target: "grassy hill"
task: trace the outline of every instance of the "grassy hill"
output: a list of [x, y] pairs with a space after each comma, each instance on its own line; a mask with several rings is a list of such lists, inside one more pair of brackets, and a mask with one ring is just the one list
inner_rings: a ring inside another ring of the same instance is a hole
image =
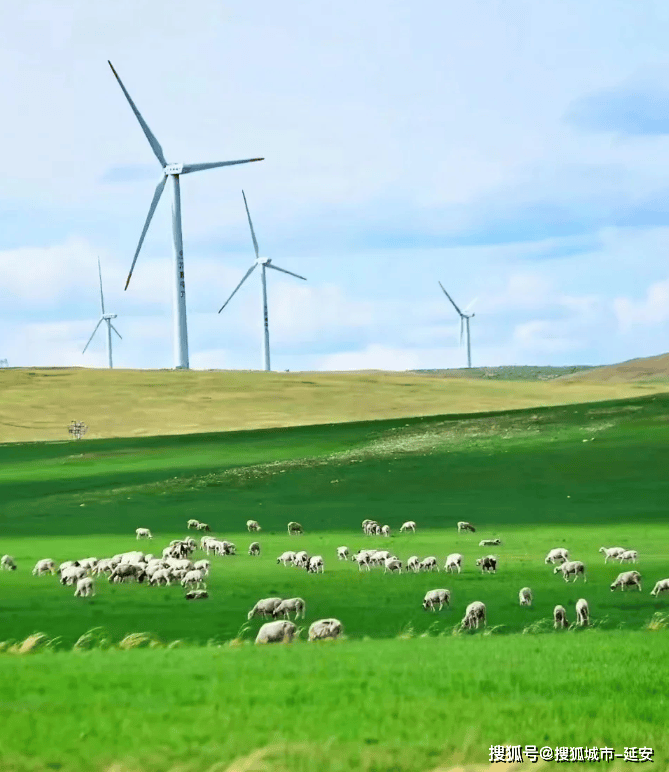
[[[669, 382], [643, 383], [605, 382], [595, 379], [508, 380], [508, 371], [497, 378], [446, 377], [442, 374], [398, 373], [274, 373], [231, 371], [146, 371], [148, 370], [42, 369], [0, 369], [0, 443], [69, 439], [67, 428], [71, 420], [82, 420], [90, 427], [84, 442], [94, 438], [182, 434], [318, 424], [441, 414], [479, 412], [620, 398], [669, 390]], [[545, 369], [533, 373], [546, 375]]]

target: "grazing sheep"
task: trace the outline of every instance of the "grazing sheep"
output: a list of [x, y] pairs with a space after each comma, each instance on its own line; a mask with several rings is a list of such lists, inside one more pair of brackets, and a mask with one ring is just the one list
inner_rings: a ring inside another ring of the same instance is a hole
[[223, 540], [217, 543], [215, 551], [222, 556], [236, 555], [236, 546], [234, 543]]
[[58, 566], [57, 573], [61, 576], [63, 571], [73, 567], [79, 567], [78, 561], [65, 561]]
[[519, 592], [519, 600], [521, 606], [532, 606], [533, 597], [531, 589], [528, 587], [523, 587]]
[[641, 585], [641, 574], [637, 571], [628, 571], [619, 574], [615, 581], [610, 586], [611, 591], [615, 591], [619, 586], [623, 592], [626, 587], [638, 586], [640, 592], [642, 590]]
[[585, 571], [585, 565], [580, 561], [568, 561], [554, 568], [554, 574], [561, 572], [566, 583], [570, 575], [574, 575], [574, 583], [577, 579], [580, 573], [583, 577], [584, 582], [587, 582]]
[[207, 591], [201, 589], [199, 590], [191, 590], [184, 595], [187, 600], [197, 600], [208, 599], [209, 596]]
[[435, 589], [427, 592], [424, 598], [422, 606], [425, 610], [429, 609], [436, 613], [436, 605], [439, 604], [439, 610], [442, 610], [444, 604], [449, 606], [450, 602], [450, 591], [446, 589]]
[[420, 562], [419, 567], [420, 571], [431, 571], [436, 570], [438, 573], [440, 569], [439, 569], [436, 557], [432, 556], [428, 556]]
[[189, 587], [192, 589], [204, 589], [204, 581], [205, 575], [202, 570], [191, 570], [186, 573], [181, 582], [183, 588]]
[[17, 566], [13, 557], [7, 554], [2, 556], [0, 560], [0, 568], [3, 570], [10, 570], [12, 571], [17, 569]]
[[545, 564], [554, 564], [558, 562], [562, 563], [568, 561], [569, 557], [569, 551], [563, 548], [556, 548], [551, 550], [550, 550], [545, 559]]
[[246, 524], [247, 526], [247, 530], [250, 532], [256, 532], [261, 531], [261, 528], [256, 520], [248, 520]]
[[638, 562], [638, 552], [635, 550], [627, 550], [618, 556], [619, 563], [627, 562], [636, 563]]
[[256, 644], [282, 643], [290, 643], [295, 636], [297, 629], [294, 623], [284, 620], [265, 623], [261, 627], [255, 641]]
[[392, 557], [385, 560], [384, 565], [384, 573], [389, 572], [397, 572], [401, 574], [402, 570], [402, 564], [400, 560], [396, 558]]
[[77, 581], [74, 596], [77, 597], [91, 597], [95, 595], [93, 580], [89, 577], [83, 577]]
[[282, 562], [285, 567], [289, 564], [293, 564], [295, 559], [296, 553], [291, 551], [288, 551], [281, 554], [277, 559], [277, 564]]
[[301, 524], [292, 521], [288, 523], [288, 535], [304, 534], [304, 530]]
[[401, 527], [400, 528], [400, 533], [411, 530], [414, 534], [416, 529], [416, 525], [415, 521], [408, 521], [404, 523], [403, 523]]
[[612, 559], [616, 559], [623, 553], [627, 551], [623, 548], [619, 547], [610, 547], [612, 548], [600, 547], [599, 552], [604, 554], [605, 558], [605, 565], [610, 557]]
[[40, 559], [36, 564], [32, 572], [33, 577], [34, 575], [40, 576], [46, 573], [56, 574], [55, 562], [51, 559]]
[[669, 591], [669, 579], [658, 580], [650, 594], [658, 597], [660, 593]]
[[207, 523], [199, 522], [197, 526], [196, 525], [196, 530], [201, 531], [207, 532], [211, 532], [211, 528], [210, 527]]
[[349, 551], [348, 547], [345, 546], [341, 546], [337, 548], [337, 555], [339, 560], [347, 560], [349, 556]]
[[307, 568], [310, 557], [306, 551], [303, 550], [296, 553], [293, 561], [293, 565], [299, 568]]
[[295, 619], [300, 617], [304, 618], [306, 611], [306, 602], [301, 598], [298, 597], [284, 600], [272, 611], [272, 615], [275, 619], [282, 615], [288, 620], [290, 612], [295, 613]]
[[377, 528], [380, 533], [380, 527], [377, 521], [368, 519], [363, 521], [362, 528], [363, 532], [367, 535], [373, 535], [377, 533]]
[[588, 626], [589, 622], [589, 605], [585, 599], [579, 599], [576, 604], [575, 608], [576, 610], [577, 624], [580, 626]]
[[390, 537], [390, 527], [387, 525], [383, 525], [381, 528], [381, 535], [385, 537]]
[[259, 600], [252, 609], [248, 612], [247, 619], [250, 620], [255, 616], [260, 616], [264, 617], [271, 616], [276, 607], [280, 605], [283, 601], [283, 598], [268, 598]]
[[209, 560], [202, 560], [196, 561], [193, 565], [193, 570], [199, 570], [203, 572], [205, 576], [209, 574], [211, 565]]
[[200, 524], [198, 520], [194, 519], [189, 519], [187, 523], [187, 528], [190, 529], [197, 529]]
[[318, 555], [309, 558], [306, 566], [307, 572], [314, 573], [324, 573], [324, 562], [322, 556]]
[[163, 584], [169, 587], [171, 583], [170, 580], [172, 576], [170, 569], [163, 568], [159, 568], [152, 572], [149, 579], [149, 586], [155, 586]]
[[85, 570], [79, 566], [71, 566], [66, 568], [61, 572], [60, 579], [62, 585], [74, 585], [81, 579], [87, 576], [86, 568]]
[[308, 640], [311, 641], [329, 639], [335, 639], [339, 637], [343, 630], [343, 625], [339, 620], [332, 618], [315, 621], [310, 627], [308, 633]]
[[257, 542], [253, 542], [249, 547], [248, 554], [252, 556], [256, 556], [260, 555], [261, 548], [259, 543]]
[[568, 626], [568, 621], [566, 616], [566, 612], [565, 608], [561, 605], [556, 605], [553, 612], [554, 626], [555, 629], [566, 629]]
[[145, 556], [143, 552], [137, 551], [131, 551], [123, 554], [121, 556], [120, 564], [132, 564], [140, 562], [144, 560]]
[[93, 557], [78, 561], [80, 566], [92, 572], [94, 572], [98, 563], [98, 559]]
[[111, 559], [102, 559], [97, 562], [93, 573], [99, 576], [106, 573], [111, 573], [114, 567]]
[[369, 558], [370, 564], [380, 566], [389, 558], [392, 557], [389, 551], [385, 550], [374, 550], [369, 554]]
[[145, 569], [137, 565], [128, 563], [119, 563], [113, 570], [108, 578], [109, 583], [124, 583], [133, 579], [134, 579], [140, 583], [142, 583], [147, 576]]
[[352, 556], [352, 560], [356, 561], [358, 565], [360, 571], [362, 571], [364, 566], [369, 572], [371, 569], [369, 556], [366, 551], [355, 554]]
[[145, 528], [136, 528], [136, 536], [137, 540], [143, 538], [154, 539], [149, 529]]
[[459, 533], [463, 531], [467, 531], [474, 532], [476, 531], [475, 527], [470, 523], [463, 521], [457, 522], [457, 528]]
[[412, 571], [415, 573], [419, 572], [420, 568], [420, 561], [418, 557], [414, 555], [409, 557], [406, 565], [407, 571]]
[[487, 626], [486, 615], [486, 609], [485, 604], [479, 601], [474, 601], [467, 606], [464, 618], [461, 623], [461, 629], [471, 629], [474, 625], [478, 630], [480, 622], [483, 622], [484, 627]]
[[445, 571], [452, 572], [456, 569], [460, 574], [462, 567], [463, 559], [463, 555], [459, 553], [453, 553], [446, 556], [445, 567]]
[[482, 573], [487, 572], [496, 573], [497, 563], [497, 559], [494, 555], [489, 555], [476, 560], [476, 566], [481, 567]]
[[500, 543], [502, 543], [500, 539], [496, 538], [497, 539], [484, 539], [479, 542], [479, 546], [481, 547], [486, 546], [497, 546], [502, 544]]

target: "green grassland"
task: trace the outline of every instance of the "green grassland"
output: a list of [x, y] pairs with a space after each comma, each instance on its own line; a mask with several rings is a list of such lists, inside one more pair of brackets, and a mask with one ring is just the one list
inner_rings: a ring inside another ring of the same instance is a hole
[[[0, 640], [18, 640], [38, 630], [59, 638], [63, 650], [91, 627], [104, 626], [114, 642], [131, 632], [148, 631], [166, 643], [182, 640], [186, 649], [39, 653], [31, 657], [0, 655], [0, 768], [25, 772], [51, 768], [117, 770], [310, 770], [444, 770], [459, 761], [484, 762], [490, 743], [655, 745], [657, 762], [669, 763], [662, 717], [667, 711], [666, 630], [644, 630], [655, 613], [669, 613], [669, 597], [650, 597], [653, 582], [669, 576], [668, 467], [669, 457], [669, 395], [656, 394], [634, 399], [483, 414], [437, 416], [237, 432], [0, 446], [0, 552], [14, 555], [20, 569], [0, 574]], [[101, 558], [138, 547], [134, 528], [150, 527], [156, 539], [139, 547], [158, 554], [171, 538], [184, 535], [190, 517], [210, 523], [213, 533], [236, 542], [241, 555], [213, 559], [208, 601], [188, 604], [180, 587], [98, 584], [95, 598], [77, 599], [53, 577], [31, 577], [37, 559]], [[331, 615], [343, 620], [348, 640], [332, 645], [298, 643], [291, 647], [227, 646], [230, 639], [252, 640], [262, 621], [246, 622], [246, 613], [259, 597], [305, 597], [306, 623]], [[375, 545], [406, 557], [464, 553], [462, 575], [360, 573], [352, 562], [337, 562], [335, 551], [343, 543], [352, 550]], [[638, 549], [644, 590], [611, 593], [608, 586], [622, 568], [605, 564], [596, 550], [604, 544]], [[588, 567], [588, 583], [567, 584], [542, 562], [547, 550], [564, 545]], [[580, 596], [588, 599], [596, 629], [558, 634], [546, 627], [555, 603], [565, 604], [571, 622]], [[484, 600], [494, 634], [452, 635], [470, 601]], [[326, 559], [323, 576], [277, 565], [277, 554], [297, 545]], [[433, 615], [420, 607], [424, 592], [438, 586], [452, 590], [452, 608]], [[392, 538], [364, 537], [359, 524], [367, 516], [392, 525]], [[474, 559], [492, 551], [500, 557], [497, 575], [481, 575]], [[531, 609], [518, 606], [518, 589], [530, 585], [536, 599]], [[477, 524], [477, 534], [457, 534], [455, 524], [461, 518]], [[305, 536], [289, 537], [284, 530], [289, 519], [303, 523]], [[256, 537], [244, 530], [247, 518], [258, 519], [264, 530]], [[419, 532], [400, 536], [399, 524], [416, 519]], [[478, 539], [500, 536], [500, 547], [478, 548]], [[264, 553], [257, 559], [244, 553], [257, 537]]]

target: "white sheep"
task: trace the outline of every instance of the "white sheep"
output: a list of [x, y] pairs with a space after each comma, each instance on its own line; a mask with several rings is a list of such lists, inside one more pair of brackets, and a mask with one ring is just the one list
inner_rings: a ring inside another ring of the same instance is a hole
[[405, 532], [411, 530], [414, 534], [416, 530], [416, 525], [415, 521], [405, 521], [400, 528], [400, 533]]
[[554, 626], [555, 629], [566, 629], [568, 626], [568, 621], [566, 616], [566, 612], [565, 608], [561, 605], [556, 605], [553, 612]]
[[90, 597], [95, 595], [93, 580], [89, 577], [83, 577], [77, 581], [74, 596], [77, 597]]
[[46, 573], [56, 574], [56, 570], [55, 563], [52, 559], [40, 559], [36, 564], [32, 572], [32, 576], [40, 576]]
[[576, 604], [575, 608], [576, 610], [577, 624], [580, 626], [587, 626], [589, 623], [589, 605], [585, 599], [579, 599]]
[[502, 544], [500, 543], [502, 543], [500, 539], [496, 538], [497, 539], [484, 539], [479, 542], [479, 546], [481, 547], [486, 546], [497, 546]]
[[407, 571], [412, 571], [415, 573], [419, 572], [420, 568], [420, 561], [417, 555], [413, 555], [408, 558], [406, 566]]
[[304, 532], [302, 525], [296, 522], [288, 522], [288, 535], [303, 534]]
[[390, 529], [389, 525], [383, 525], [381, 528], [381, 535], [385, 537], [390, 537]]
[[458, 532], [466, 531], [475, 532], [476, 530], [474, 526], [470, 522], [461, 521], [457, 523], [457, 528]]
[[626, 587], [638, 586], [640, 592], [642, 590], [641, 585], [641, 574], [637, 571], [629, 571], [620, 573], [614, 582], [610, 586], [611, 591], [615, 591], [619, 586], [623, 592]]
[[84, 578], [87, 574], [86, 570], [78, 566], [70, 566], [62, 570], [60, 580], [62, 585], [75, 585], [79, 580]]
[[638, 562], [638, 552], [635, 550], [626, 550], [618, 556], [619, 563], [627, 562], [636, 563]]
[[599, 552], [604, 554], [605, 558], [605, 564], [608, 563], [609, 558], [613, 559], [617, 559], [620, 555], [626, 551], [624, 548], [618, 547], [610, 547], [612, 548], [600, 547]]
[[187, 528], [190, 529], [197, 529], [199, 525], [200, 524], [198, 520], [194, 519], [189, 519], [187, 523]]
[[341, 546], [337, 548], [337, 556], [339, 560], [347, 560], [349, 556], [349, 550], [347, 546]]
[[284, 600], [272, 611], [272, 616], [276, 618], [282, 615], [288, 620], [290, 612], [295, 613], [295, 619], [300, 617], [304, 618], [306, 613], [306, 602], [301, 598], [298, 597]]
[[136, 528], [136, 537], [138, 541], [141, 538], [153, 539], [153, 536], [148, 528]]
[[187, 600], [197, 600], [208, 599], [209, 596], [207, 590], [191, 590], [184, 595]]
[[308, 640], [312, 641], [328, 639], [335, 639], [339, 637], [343, 630], [343, 625], [339, 620], [332, 618], [314, 621], [309, 628], [308, 635]]
[[17, 569], [17, 566], [13, 557], [9, 555], [5, 554], [0, 560], [0, 568], [3, 570], [8, 570], [12, 571]]
[[650, 594], [658, 597], [660, 593], [669, 591], [669, 578], [667, 579], [659, 580], [655, 585], [653, 589]]
[[251, 556], [256, 556], [260, 555], [261, 548], [260, 547], [260, 543], [258, 542], [252, 542], [249, 547], [248, 554]]
[[391, 556], [390, 558], [386, 559], [384, 565], [384, 573], [389, 572], [397, 572], [401, 574], [402, 570], [402, 564], [400, 560]]
[[98, 563], [98, 559], [94, 557], [78, 560], [80, 566], [94, 573]]
[[211, 528], [208, 524], [200, 521], [196, 527], [196, 530], [200, 531], [211, 532]]
[[432, 556], [428, 556], [420, 562], [419, 567], [420, 571], [431, 571], [436, 570], [438, 573], [440, 569], [439, 569], [436, 557]]
[[209, 574], [211, 565], [210, 561], [205, 559], [197, 561], [193, 564], [193, 570], [199, 570], [203, 572], [205, 576]]
[[259, 600], [252, 609], [248, 612], [247, 619], [250, 620], [255, 616], [260, 616], [264, 617], [271, 616], [276, 607], [282, 603], [283, 599], [274, 597], [275, 598], [267, 598]]
[[523, 587], [519, 592], [519, 600], [521, 606], [532, 606], [533, 597], [531, 589], [528, 587]]
[[173, 578], [171, 570], [166, 568], [158, 568], [150, 573], [149, 585], [154, 586], [162, 584], [170, 586], [171, 582], [170, 579]]
[[306, 568], [307, 572], [314, 573], [324, 573], [324, 561], [321, 555], [317, 555], [309, 558]]
[[444, 604], [448, 606], [450, 603], [450, 591], [446, 589], [435, 589], [427, 592], [423, 601], [423, 608], [426, 610], [430, 609], [434, 612], [436, 612], [436, 605], [439, 604], [439, 610], [442, 610]]
[[488, 555], [476, 560], [476, 566], [481, 568], [482, 573], [486, 572], [491, 573], [496, 573], [497, 563], [497, 558], [493, 555]]
[[358, 565], [359, 571], [362, 571], [365, 567], [369, 572], [371, 569], [369, 556], [365, 550], [352, 556], [352, 560], [354, 560]]
[[456, 568], [458, 573], [460, 573], [462, 568], [463, 559], [463, 555], [459, 553], [452, 553], [447, 556], [445, 561], [445, 565], [444, 567], [446, 572], [453, 572]]
[[181, 582], [182, 587], [194, 589], [205, 589], [204, 583], [205, 573], [201, 570], [191, 570], [186, 573]]
[[580, 561], [568, 561], [555, 567], [553, 573], [557, 574], [558, 572], [562, 573], [565, 582], [568, 582], [568, 577], [573, 574], [575, 583], [580, 573], [583, 577], [584, 582], [587, 582], [585, 571], [585, 565]]
[[247, 530], [250, 532], [257, 532], [262, 530], [257, 521], [255, 520], [248, 520], [246, 524], [247, 526]]
[[306, 551], [303, 550], [296, 553], [293, 561], [293, 566], [301, 568], [307, 568], [309, 561], [310, 557]]
[[282, 643], [290, 643], [295, 636], [297, 629], [294, 623], [284, 620], [265, 623], [261, 627], [255, 641], [256, 644]]
[[569, 551], [563, 548], [557, 548], [550, 550], [545, 559], [545, 564], [554, 564], [558, 562], [562, 563], [569, 561]]
[[292, 551], [286, 551], [280, 555], [277, 559], [277, 564], [282, 562], [285, 567], [289, 564], [293, 564], [295, 559], [296, 553]]
[[465, 615], [461, 623], [461, 627], [464, 629], [470, 629], [475, 626], [478, 630], [480, 622], [483, 622], [484, 627], [487, 626], [486, 615], [486, 608], [484, 603], [479, 601], [474, 601], [466, 607]]

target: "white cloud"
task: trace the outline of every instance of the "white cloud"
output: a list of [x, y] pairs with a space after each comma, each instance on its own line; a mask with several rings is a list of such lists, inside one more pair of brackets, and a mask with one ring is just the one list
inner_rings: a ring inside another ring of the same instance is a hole
[[620, 329], [625, 332], [639, 325], [659, 325], [669, 320], [669, 279], [654, 283], [648, 288], [645, 299], [637, 302], [625, 297], [615, 298], [613, 305]]

